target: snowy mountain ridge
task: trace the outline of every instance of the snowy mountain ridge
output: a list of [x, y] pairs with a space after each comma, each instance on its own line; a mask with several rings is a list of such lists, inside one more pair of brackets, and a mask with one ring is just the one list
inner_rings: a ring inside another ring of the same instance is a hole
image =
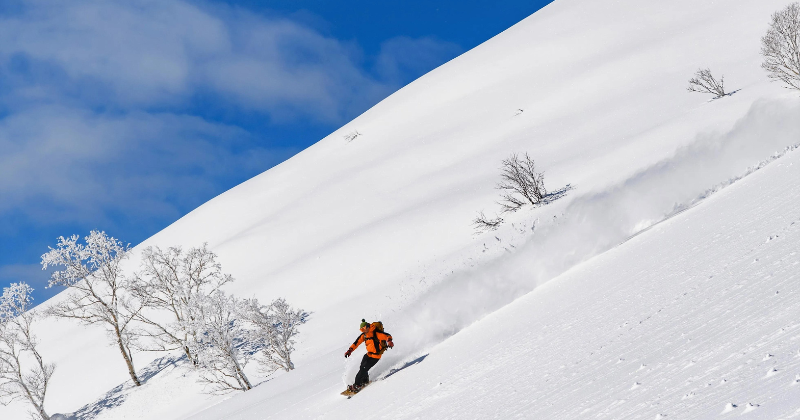
[[[800, 374], [797, 276], [800, 212], [798, 151], [800, 99], [767, 80], [760, 67], [759, 44], [771, 14], [786, 4], [775, 0], [673, 1], [559, 0], [489, 41], [416, 81], [299, 155], [210, 201], [138, 247], [209, 244], [236, 280], [227, 291], [266, 300], [281, 296], [314, 314], [300, 333], [294, 371], [266, 379], [252, 391], [223, 398], [204, 395], [191, 370], [162, 355], [137, 354], [136, 365], [148, 379], [139, 390], [125, 385], [126, 373], [99, 331], [50, 320], [39, 331], [46, 357], [58, 363], [47, 405], [51, 412], [71, 413], [74, 419], [173, 418], [219, 419], [377, 417], [389, 412], [396, 418], [654, 418], [708, 418], [746, 413], [754, 418], [789, 418], [800, 415], [794, 374]], [[548, 188], [575, 187], [550, 205], [503, 215], [507, 222], [496, 232], [476, 234], [470, 224], [478, 211], [494, 214], [500, 161], [512, 153], [530, 153], [544, 173]], [[370, 373], [381, 380], [350, 401], [337, 395], [354, 376], [360, 353], [347, 361], [341, 357], [363, 318], [383, 320], [397, 344]], [[725, 74], [738, 93], [716, 100], [685, 92], [686, 79], [705, 65]], [[22, 418], [24, 406], [0, 407], [1, 417]], [[718, 187], [753, 172], [722, 190]]]

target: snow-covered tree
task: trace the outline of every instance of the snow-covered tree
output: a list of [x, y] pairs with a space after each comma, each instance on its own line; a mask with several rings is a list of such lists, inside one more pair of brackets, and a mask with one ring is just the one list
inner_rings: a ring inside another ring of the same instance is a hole
[[214, 254], [204, 245], [185, 252], [179, 247], [162, 248], [150, 247], [143, 250], [141, 268], [129, 284], [130, 291], [146, 310], [136, 313], [136, 319], [145, 325], [143, 336], [150, 339], [138, 344], [141, 349], [163, 351], [181, 349], [198, 370], [201, 382], [205, 383], [210, 393], [223, 393], [233, 391], [246, 391], [253, 388], [244, 368], [253, 360], [259, 361], [270, 373], [278, 369], [293, 370], [291, 358], [298, 326], [306, 321], [309, 313], [291, 308], [283, 299], [277, 299], [268, 306], [261, 306], [256, 299], [240, 300], [223, 292], [220, 288], [234, 279], [223, 271]]
[[279, 369], [287, 371], [294, 369], [294, 365], [291, 359], [291, 355], [294, 350], [294, 337], [299, 333], [298, 327], [307, 321], [311, 314], [301, 309], [294, 309], [282, 298], [274, 300], [269, 306], [260, 305], [256, 299], [246, 300], [247, 318], [254, 327], [252, 333], [254, 337], [252, 341], [259, 344], [260, 352], [260, 357], [256, 359], [266, 372], [271, 373]]
[[224, 393], [232, 391], [249, 391], [253, 386], [243, 370], [258, 351], [259, 344], [248, 327], [243, 315], [246, 311], [243, 301], [218, 290], [209, 296], [197, 295], [191, 308], [191, 313], [187, 320], [182, 322], [184, 330], [193, 332], [192, 339], [189, 343], [189, 351], [197, 356], [197, 364], [199, 368], [201, 382], [208, 384], [210, 393]]
[[513, 154], [507, 159], [503, 160], [502, 165], [501, 181], [496, 188], [504, 192], [500, 204], [505, 212], [514, 212], [527, 203], [534, 205], [538, 205], [547, 194], [544, 184], [544, 173], [536, 171], [534, 162], [526, 152], [524, 157], [520, 158], [517, 154]]
[[193, 248], [184, 253], [180, 247], [172, 247], [165, 249], [149, 247], [142, 252], [141, 269], [132, 281], [131, 291], [149, 309], [157, 311], [157, 313], [139, 313], [138, 320], [146, 325], [146, 336], [152, 339], [140, 347], [145, 350], [165, 351], [179, 349], [185, 353], [189, 361], [196, 365], [198, 356], [190, 351], [190, 344], [194, 338], [195, 331], [187, 328], [196, 326], [190, 317], [198, 311], [193, 306], [200, 303], [197, 299], [214, 294], [223, 285], [234, 280], [230, 275], [222, 273], [221, 266], [216, 260], [216, 255], [207, 249], [207, 245], [203, 243], [203, 247]]
[[54, 266], [63, 268], [52, 273], [49, 286], [63, 286], [69, 289], [65, 300], [51, 307], [48, 313], [58, 317], [74, 319], [88, 325], [100, 324], [105, 328], [110, 338], [118, 348], [125, 362], [131, 378], [137, 387], [141, 383], [135, 372], [131, 347], [137, 335], [132, 323], [143, 306], [127, 293], [128, 281], [123, 274], [120, 263], [128, 256], [129, 248], [120, 241], [100, 231], [92, 231], [84, 238], [85, 244], [79, 243], [79, 235], [74, 235], [68, 238], [60, 237], [57, 246], [42, 256], [41, 262], [43, 269]]
[[32, 306], [31, 287], [24, 283], [12, 283], [8, 288], [4, 288], [0, 301], [0, 403], [5, 404], [18, 400], [26, 400], [33, 406], [32, 417], [44, 420], [50, 419], [44, 408], [44, 403], [48, 385], [55, 368], [54, 364], [45, 363], [37, 348], [37, 341], [31, 329], [38, 316], [29, 310]]
[[771, 23], [766, 35], [762, 39], [761, 53], [764, 58], [762, 66], [769, 74], [769, 78], [783, 82], [789, 88], [800, 90], [800, 3], [794, 2], [782, 10], [773, 14]]

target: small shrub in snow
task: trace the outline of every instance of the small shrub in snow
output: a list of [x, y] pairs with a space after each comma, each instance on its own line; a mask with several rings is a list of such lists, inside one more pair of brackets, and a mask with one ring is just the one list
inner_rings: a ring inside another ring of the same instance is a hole
[[494, 219], [486, 217], [482, 210], [476, 217], [473, 221], [473, 225], [476, 230], [480, 232], [491, 231], [495, 230], [503, 223], [503, 219], [499, 217], [495, 217]]
[[513, 154], [502, 162], [502, 167], [501, 182], [497, 185], [497, 189], [503, 191], [502, 199], [500, 203], [504, 212], [512, 212], [517, 210], [526, 204], [538, 205], [547, 194], [544, 184], [544, 173], [536, 171], [535, 164], [526, 152], [524, 157], [520, 158], [517, 154]]
[[274, 300], [269, 306], [261, 306], [256, 299], [247, 300], [247, 317], [254, 327], [254, 340], [260, 343], [261, 355], [257, 360], [266, 373], [271, 373], [281, 368], [287, 372], [295, 368], [291, 360], [291, 355], [294, 350], [294, 337], [299, 333], [298, 327], [307, 321], [310, 314], [301, 309], [294, 309], [282, 298]]
[[127, 257], [129, 248], [120, 241], [99, 231], [91, 231], [89, 236], [85, 237], [85, 244], [78, 243], [79, 235], [74, 235], [68, 238], [60, 237], [57, 246], [42, 256], [41, 262], [43, 269], [53, 266], [64, 267], [51, 273], [50, 286], [63, 286], [70, 289], [65, 300], [51, 307], [48, 313], [54, 316], [77, 320], [88, 325], [99, 324], [103, 326], [123, 357], [130, 376], [136, 387], [141, 384], [134, 368], [131, 347], [137, 336], [132, 323], [141, 309], [141, 304], [133, 299], [128, 293], [128, 281], [122, 273], [121, 263]]
[[195, 306], [201, 297], [213, 295], [224, 284], [234, 281], [231, 275], [222, 273], [221, 265], [216, 261], [216, 256], [204, 243], [202, 247], [194, 248], [184, 253], [180, 247], [172, 247], [165, 249], [149, 247], [143, 250], [142, 255], [141, 268], [132, 281], [131, 291], [143, 305], [152, 311], [147, 313], [140, 312], [136, 319], [145, 325], [143, 335], [150, 339], [140, 342], [139, 347], [144, 350], [166, 351], [180, 349], [184, 352], [191, 363], [198, 364], [197, 355], [190, 352], [190, 343], [194, 338], [195, 331], [185, 329]]
[[761, 55], [765, 58], [761, 66], [769, 73], [768, 77], [776, 81], [781, 81], [789, 88], [800, 90], [800, 3], [796, 2], [789, 5], [784, 9], [773, 14], [771, 23], [766, 35], [762, 39]]
[[358, 137], [362, 135], [361, 133], [356, 130], [353, 131], [349, 133], [344, 136], [345, 141], [349, 143], [350, 142], [354, 141]]
[[715, 99], [720, 98], [726, 95], [724, 88], [724, 76], [721, 76], [718, 81], [712, 74], [709, 69], [699, 69], [696, 73], [694, 77], [689, 80], [689, 87], [686, 89], [691, 92], [705, 93], [714, 95]]
[[37, 340], [30, 329], [38, 316], [30, 311], [32, 304], [31, 293], [33, 289], [25, 283], [13, 283], [3, 291], [0, 301], [0, 403], [5, 404], [18, 400], [26, 400], [34, 407], [31, 417], [46, 420], [50, 418], [44, 408], [45, 396], [50, 379], [55, 369], [55, 365], [45, 363], [37, 348]]

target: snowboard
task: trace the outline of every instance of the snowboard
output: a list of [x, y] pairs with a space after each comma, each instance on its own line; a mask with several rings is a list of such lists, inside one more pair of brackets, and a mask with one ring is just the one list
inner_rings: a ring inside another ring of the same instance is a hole
[[341, 395], [345, 396], [349, 399], [353, 396], [362, 391], [368, 386], [372, 383], [370, 382], [369, 382], [361, 388], [358, 392], [353, 392], [348, 389], [342, 392], [341, 391]]

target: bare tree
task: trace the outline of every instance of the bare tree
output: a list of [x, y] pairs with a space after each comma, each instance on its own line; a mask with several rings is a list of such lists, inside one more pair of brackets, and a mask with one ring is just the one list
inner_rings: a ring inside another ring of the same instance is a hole
[[343, 137], [347, 143], [349, 143], [353, 141], [363, 134], [357, 131], [358, 130], [353, 130], [355, 131], [350, 132]]
[[126, 364], [130, 377], [136, 386], [142, 385], [134, 369], [131, 345], [137, 336], [131, 324], [141, 310], [141, 303], [135, 301], [127, 292], [128, 281], [123, 275], [121, 264], [128, 254], [129, 248], [120, 241], [100, 231], [92, 231], [85, 239], [85, 245], [78, 243], [79, 235], [74, 235], [68, 238], [60, 237], [56, 248], [43, 255], [41, 263], [44, 270], [52, 266], [65, 267], [52, 273], [49, 286], [63, 286], [70, 289], [66, 299], [48, 309], [48, 313], [58, 317], [74, 319], [88, 325], [100, 324], [105, 328], [110, 338], [117, 346]]
[[765, 58], [761, 66], [769, 73], [768, 77], [776, 81], [780, 81], [788, 86], [784, 87], [800, 90], [800, 3], [794, 2], [782, 10], [773, 14], [771, 23], [766, 35], [762, 39], [761, 55]]
[[9, 287], [4, 289], [0, 302], [0, 403], [5, 405], [17, 400], [27, 400], [33, 407], [35, 411], [31, 412], [32, 417], [44, 420], [50, 419], [44, 408], [45, 396], [55, 365], [45, 363], [37, 348], [37, 341], [30, 328], [39, 316], [30, 311], [32, 304], [31, 293], [33, 289], [25, 283], [12, 283]]
[[[132, 280], [131, 291], [147, 308], [159, 311], [154, 314], [140, 312], [137, 319], [145, 325], [145, 335], [152, 340], [140, 344], [140, 349], [148, 351], [165, 351], [181, 349], [192, 364], [198, 365], [198, 355], [190, 352], [190, 344], [195, 338], [196, 331], [185, 328], [192, 324], [193, 308], [200, 297], [213, 295], [224, 284], [234, 281], [231, 275], [222, 273], [221, 265], [216, 261], [216, 255], [207, 248], [207, 244], [184, 253], [180, 247], [172, 247], [165, 249], [149, 247], [142, 252], [141, 269]], [[166, 323], [158, 317], [164, 313], [169, 319]]]
[[499, 204], [502, 206], [504, 212], [514, 212], [527, 203], [534, 205], [538, 205], [547, 194], [544, 184], [544, 173], [536, 171], [534, 162], [526, 152], [522, 160], [517, 154], [513, 154], [507, 159], [503, 160], [502, 165], [501, 181], [496, 188], [503, 191], [502, 200]]
[[687, 89], [690, 92], [706, 93], [714, 95], [714, 99], [721, 98], [727, 94], [724, 89], [724, 76], [721, 76], [718, 81], [711, 73], [710, 69], [706, 68], [707, 69], [698, 69], [694, 77], [689, 80], [689, 85]]
[[245, 367], [259, 350], [259, 343], [253, 340], [253, 335], [247, 328], [243, 314], [246, 310], [243, 302], [218, 290], [209, 296], [198, 296], [192, 308], [193, 312], [189, 320], [184, 322], [186, 330], [197, 332], [189, 344], [191, 354], [196, 354], [200, 371], [200, 381], [210, 386], [209, 392], [219, 394], [234, 391], [247, 391], [252, 389], [252, 385], [244, 371]]
[[291, 359], [295, 344], [294, 337], [299, 333], [298, 327], [308, 321], [310, 314], [302, 309], [294, 309], [282, 298], [274, 300], [269, 306], [261, 306], [256, 299], [246, 300], [247, 317], [254, 327], [254, 337], [253, 341], [259, 343], [262, 357], [256, 359], [266, 373], [271, 373], [279, 369], [287, 371], [294, 370], [294, 365]]
[[476, 230], [480, 232], [496, 230], [503, 222], [503, 219], [499, 217], [495, 217], [494, 219], [488, 218], [482, 210], [476, 217], [473, 221], [473, 225]]

